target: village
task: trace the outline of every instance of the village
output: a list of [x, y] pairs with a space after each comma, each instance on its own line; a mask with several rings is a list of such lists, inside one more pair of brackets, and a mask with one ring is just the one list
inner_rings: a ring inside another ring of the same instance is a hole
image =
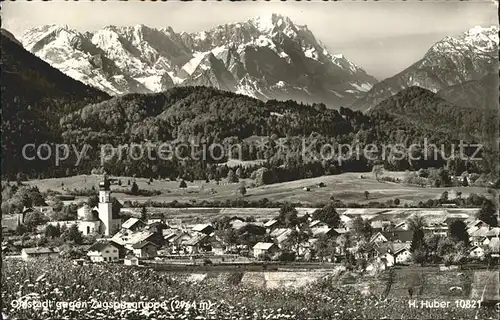
[[[120, 263], [131, 266], [146, 265], [215, 265], [234, 266], [277, 263], [300, 264], [305, 267], [318, 265], [325, 266], [339, 264], [362, 270], [384, 270], [396, 265], [410, 265], [416, 263], [462, 264], [467, 262], [482, 263], [486, 266], [498, 260], [500, 229], [475, 218], [479, 208], [408, 208], [373, 209], [359, 208], [335, 208], [331, 205], [321, 208], [305, 209], [285, 205], [277, 211], [277, 215], [258, 220], [252, 217], [224, 216], [214, 220], [191, 224], [160, 214], [148, 213], [144, 206], [140, 211], [122, 207], [118, 215], [113, 207], [109, 182], [105, 176], [99, 185], [99, 203], [93, 207], [84, 202], [77, 208], [77, 220], [63, 221], [49, 221], [39, 226], [29, 235], [34, 239], [61, 234], [61, 230], [74, 235], [66, 239], [70, 244], [56, 247], [37, 245], [31, 247], [21, 247], [28, 237], [12, 234], [8, 229], [3, 230], [2, 251], [9, 257], [18, 257], [27, 260], [40, 257], [57, 258], [64, 256], [72, 258], [77, 263]], [[36, 210], [43, 214], [49, 207], [24, 208], [24, 215]], [[22, 248], [17, 253], [11, 248]]]

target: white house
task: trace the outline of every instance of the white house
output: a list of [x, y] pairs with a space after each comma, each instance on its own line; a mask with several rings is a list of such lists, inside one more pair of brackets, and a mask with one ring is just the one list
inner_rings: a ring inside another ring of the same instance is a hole
[[100, 241], [102, 242], [97, 242], [92, 245], [88, 250], [87, 254], [92, 262], [111, 262], [119, 260], [119, 254], [120, 246], [114, 242], [108, 241]]
[[261, 256], [262, 255], [267, 255], [269, 256], [279, 251], [279, 248], [273, 243], [269, 243], [259, 242], [253, 247], [254, 253], [254, 257], [257, 258]]
[[124, 260], [124, 264], [127, 265], [131, 266], [132, 265], [139, 265], [139, 259], [135, 256], [131, 254], [130, 254], [126, 256]]
[[472, 258], [476, 259], [480, 259], [484, 258], [485, 254], [484, 249], [479, 246], [474, 246], [470, 249], [469, 253], [469, 257]]
[[33, 248], [23, 248], [21, 252], [21, 256], [23, 260], [28, 260], [34, 258], [55, 258], [59, 257], [59, 252], [61, 251], [57, 248], [37, 247]]
[[412, 255], [408, 246], [402, 246], [396, 249], [395, 249], [393, 253], [395, 258], [395, 263], [406, 263], [412, 260]]

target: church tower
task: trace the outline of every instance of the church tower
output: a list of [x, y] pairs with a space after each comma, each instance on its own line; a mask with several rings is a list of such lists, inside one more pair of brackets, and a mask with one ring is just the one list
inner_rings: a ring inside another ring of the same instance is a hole
[[104, 236], [110, 236], [112, 231], [112, 205], [110, 197], [110, 185], [105, 175], [103, 181], [99, 185], [99, 193], [98, 216], [100, 220], [101, 220], [104, 226]]

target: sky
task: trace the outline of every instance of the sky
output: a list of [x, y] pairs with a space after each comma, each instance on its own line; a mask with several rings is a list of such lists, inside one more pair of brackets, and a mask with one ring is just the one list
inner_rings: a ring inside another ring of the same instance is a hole
[[210, 2], [180, 2], [98, 1], [92, 2], [78, 1], [26, 2], [28, 1], [2, 2], [2, 26], [19, 38], [26, 29], [45, 24], [65, 24], [80, 31], [95, 31], [107, 25], [128, 26], [139, 24], [160, 28], [170, 26], [177, 32], [183, 31], [192, 32], [207, 30], [217, 25], [232, 22], [244, 21], [252, 17], [264, 14], [275, 13], [290, 17], [295, 24], [307, 26], [332, 54], [342, 54], [380, 80], [394, 75], [421, 58], [432, 45], [446, 36], [455, 36], [477, 25], [484, 26], [498, 25], [498, 8], [496, 2], [484, 0], [458, 1], [451, 0], [443, 1], [416, 1], [410, 0], [405, 2], [395, 1], [361, 2], [350, 1], [328, 2], [313, 1], [309, 2]]

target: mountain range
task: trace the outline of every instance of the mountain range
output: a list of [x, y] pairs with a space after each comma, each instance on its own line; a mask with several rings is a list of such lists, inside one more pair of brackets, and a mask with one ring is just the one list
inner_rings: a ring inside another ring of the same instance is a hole
[[176, 32], [170, 27], [156, 29], [141, 25], [126, 27], [108, 26], [94, 32], [81, 33], [66, 26], [56, 25], [44, 25], [26, 31], [20, 39], [25, 48], [71, 77], [100, 89], [110, 94], [141, 93], [159, 92], [175, 86], [203, 85], [247, 95], [263, 100], [274, 99], [286, 100], [291, 99], [307, 103], [322, 102], [333, 108], [349, 105], [359, 98], [378, 81], [341, 54], [331, 54], [307, 27], [294, 24], [289, 18], [275, 14], [265, 16], [259, 16], [243, 22], [220, 25], [210, 30], [194, 33]]
[[[466, 82], [479, 80], [490, 74], [496, 74], [497, 79], [499, 70], [498, 59], [498, 35], [499, 29], [495, 26], [484, 28], [477, 26], [456, 37], [446, 37], [432, 46], [422, 58], [401, 72], [374, 85], [366, 94], [351, 105], [351, 109], [367, 111], [385, 99], [408, 87], [417, 86], [434, 92], [445, 91], [452, 87]], [[464, 99], [459, 102], [454, 96], [454, 102], [461, 104], [471, 102], [468, 95], [460, 94], [459, 98]], [[496, 94], [498, 86], [491, 91]]]

